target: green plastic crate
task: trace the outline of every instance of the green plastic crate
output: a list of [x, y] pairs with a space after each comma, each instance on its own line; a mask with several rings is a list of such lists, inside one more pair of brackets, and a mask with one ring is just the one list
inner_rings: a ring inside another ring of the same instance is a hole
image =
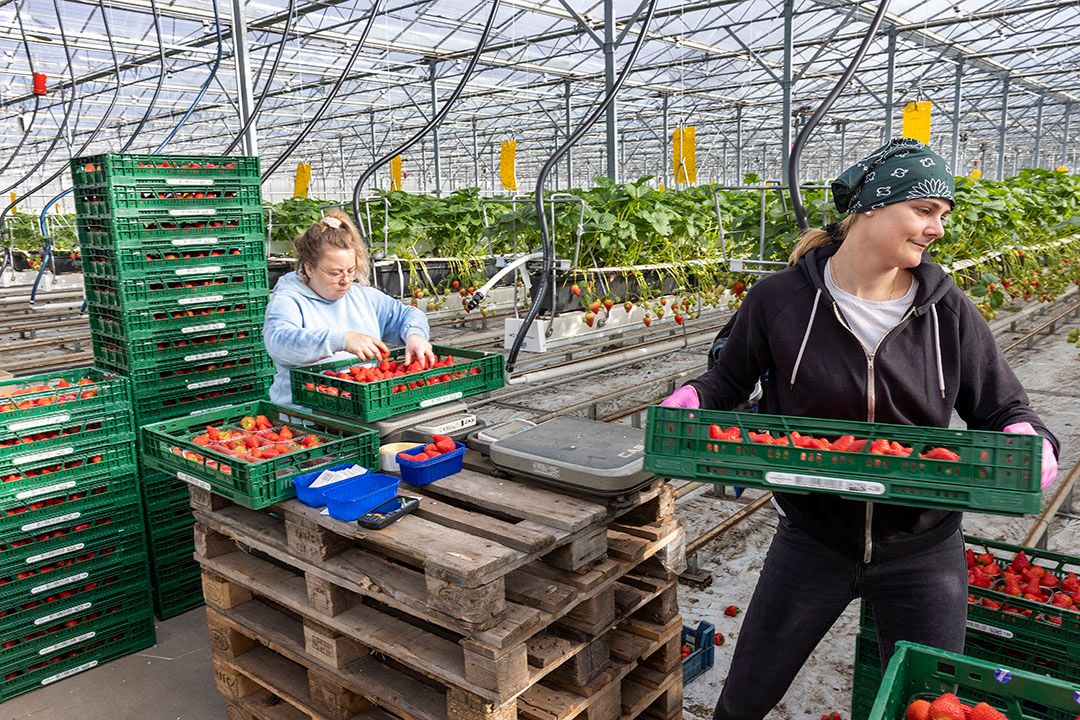
[[34, 462], [38, 459], [61, 457], [71, 453], [73, 446], [85, 446], [88, 441], [95, 440], [101, 444], [107, 444], [113, 437], [132, 432], [132, 408], [126, 404], [114, 406], [111, 411], [101, 413], [95, 410], [72, 413], [62, 412], [37, 417], [34, 422], [42, 422], [39, 426], [29, 429], [0, 433], [0, 463], [10, 463], [16, 466]]
[[192, 216], [162, 219], [133, 217], [125, 218], [92, 217], [80, 216], [75, 219], [80, 246], [93, 247], [138, 248], [144, 244], [159, 241], [183, 243], [189, 242], [195, 245], [204, 244], [210, 240], [224, 241], [229, 238], [254, 236], [266, 238], [266, 230], [262, 208], [239, 209], [224, 209], [202, 216]]
[[160, 405], [136, 409], [136, 424], [140, 427], [165, 420], [184, 418], [240, 403], [260, 400], [267, 397], [273, 377], [268, 375], [236, 379], [226, 385], [222, 385], [195, 392], [186, 390], [180, 393], [161, 397]]
[[74, 189], [75, 213], [88, 216], [177, 218], [204, 214], [208, 211], [223, 207], [250, 209], [261, 207], [262, 201], [261, 188], [258, 180], [239, 179], [193, 178], [189, 180], [177, 178], [171, 181], [150, 180], [138, 186], [118, 185], [82, 186]]
[[[361, 362], [350, 359], [294, 368], [290, 371], [292, 400], [296, 404], [335, 416], [371, 422], [502, 388], [505, 381], [503, 356], [499, 353], [476, 351], [436, 345], [432, 348], [440, 358], [449, 355], [462, 361], [448, 367], [436, 368], [399, 377], [365, 383], [328, 376], [324, 372], [343, 370]], [[460, 377], [394, 393], [394, 388], [422, 379], [426, 382], [459, 372], [464, 374]], [[406, 351], [399, 347], [391, 353], [391, 359], [401, 361]], [[328, 390], [320, 392], [320, 385]]]
[[[1080, 684], [1046, 675], [1042, 669], [1026, 670], [1009, 663], [956, 654], [907, 642], [899, 642], [881, 683], [868, 717], [872, 720], [903, 720], [907, 706], [914, 700], [920, 698], [931, 700], [946, 692], [952, 692], [970, 706], [985, 701], [1003, 712], [1012, 720], [1073, 720], [1080, 711]], [[872, 679], [867, 675], [861, 684], [867, 687]]]
[[106, 662], [137, 652], [153, 645], [156, 640], [153, 618], [148, 616], [134, 619], [126, 625], [95, 638], [89, 643], [72, 649], [60, 650], [53, 656], [46, 656], [24, 667], [0, 676], [0, 703], [22, 694], [49, 685], [98, 666]]
[[172, 280], [218, 274], [224, 271], [259, 267], [266, 264], [266, 251], [265, 240], [260, 234], [213, 244], [196, 246], [188, 245], [176, 246], [177, 240], [149, 241], [139, 248], [116, 249], [81, 246], [81, 262], [83, 272], [90, 275], [121, 278], [125, 281], [136, 280]]
[[240, 301], [250, 298], [268, 295], [268, 275], [265, 261], [253, 261], [228, 267], [218, 266], [216, 272], [169, 278], [130, 279], [113, 276], [84, 275], [83, 281], [87, 302], [92, 305], [122, 308], [126, 310], [141, 309], [176, 311]]
[[190, 308], [191, 316], [179, 310], [163, 311], [122, 309], [113, 307], [89, 305], [89, 316], [92, 335], [119, 338], [125, 342], [143, 341], [164, 342], [186, 337], [199, 338], [234, 332], [262, 324], [266, 306], [266, 296], [224, 302], [203, 307]]
[[[114, 443], [130, 442], [134, 435], [126, 421], [122, 426], [118, 425], [111, 432], [100, 429], [91, 431], [85, 431], [64, 439], [62, 443], [51, 445], [46, 449], [27, 446], [23, 448], [14, 448], [17, 452], [0, 454], [0, 493], [5, 494], [35, 486], [36, 482], [28, 482], [30, 471], [50, 469], [54, 472], [67, 469], [68, 462], [80, 458], [89, 458], [89, 462], [96, 464], [94, 451], [104, 456], [106, 448]], [[58, 478], [49, 477], [50, 484]], [[74, 463], [70, 469], [77, 469], [78, 465]]]
[[[368, 468], [378, 468], [379, 435], [375, 431], [346, 422], [283, 407], [264, 401], [245, 403], [142, 427], [143, 455], [146, 465], [202, 487], [251, 509], [260, 509], [296, 496], [291, 480], [297, 475], [344, 462], [354, 462]], [[264, 415], [277, 427], [283, 423], [330, 440], [321, 445], [270, 459], [249, 463], [195, 443], [193, 438], [206, 432], [206, 426], [236, 426], [242, 417]]]
[[[196, 392], [227, 385], [237, 380], [268, 376], [273, 373], [273, 363], [261, 348], [254, 353], [221, 360], [215, 359], [185, 368], [165, 367], [158, 370], [144, 370], [132, 377], [133, 398], [139, 404], [153, 404], [159, 398], [168, 397], [180, 392]], [[177, 373], [185, 369], [191, 371]]]
[[117, 502], [122, 502], [135, 494], [136, 482], [133, 465], [126, 475], [97, 474], [89, 481], [82, 482], [50, 483], [54, 490], [12, 503], [0, 503], [0, 536], [9, 542], [24, 526], [38, 523], [49, 518], [77, 513], [82, 517], [86, 517]]
[[[852, 499], [962, 511], [969, 510], [1008, 515], [1037, 513], [1041, 507], [1041, 439], [1036, 436], [991, 432], [798, 417], [652, 406], [649, 410], [644, 468], [663, 476], [793, 493], [824, 492]], [[842, 452], [753, 443], [748, 438], [751, 431], [787, 436], [793, 431], [818, 438], [835, 439], [844, 434], [868, 440], [862, 452]], [[881, 437], [915, 449], [910, 457], [870, 454], [869, 441]], [[709, 439], [709, 425], [740, 427], [744, 442]], [[934, 447], [945, 447], [961, 455], [958, 462], [924, 459], [916, 456]]]
[[[43, 416], [50, 416], [56, 413], [97, 412], [105, 413], [119, 406], [130, 404], [128, 381], [114, 373], [94, 368], [78, 368], [70, 370], [39, 374], [0, 381], [0, 433], [32, 430]], [[75, 387], [58, 387], [61, 380]]]
[[127, 432], [120, 435], [109, 445], [102, 447], [97, 443], [77, 448], [74, 452], [53, 458], [46, 458], [16, 466], [0, 463], [0, 509], [19, 508], [27, 503], [62, 495], [94, 485], [101, 477], [118, 476], [134, 471], [134, 432]]
[[258, 351], [265, 352], [261, 336], [261, 326], [252, 324], [234, 330], [215, 330], [206, 335], [195, 334], [160, 340], [139, 340], [128, 343], [121, 339], [99, 334], [92, 336], [95, 359], [101, 366], [113, 368], [120, 372], [131, 374], [154, 369], [162, 365], [177, 365], [181, 363], [200, 363], [240, 356]]
[[260, 159], [254, 156], [213, 156], [158, 154], [118, 154], [108, 153], [81, 157], [70, 160], [73, 183], [76, 187], [109, 184], [137, 184], [145, 179], [154, 182], [180, 178], [214, 178], [260, 180]]
[[202, 589], [201, 574], [191, 579], [159, 585], [155, 585], [153, 589], [153, 602], [156, 616], [161, 620], [166, 620], [180, 615], [202, 606], [205, 602]]
[[23, 636], [35, 630], [65, 621], [73, 615], [103, 608], [121, 598], [132, 596], [148, 601], [150, 586], [148, 568], [145, 562], [128, 566], [117, 566], [107, 573], [95, 573], [86, 581], [20, 604], [0, 604], [0, 617], [4, 618], [0, 626], [0, 644], [14, 638]]

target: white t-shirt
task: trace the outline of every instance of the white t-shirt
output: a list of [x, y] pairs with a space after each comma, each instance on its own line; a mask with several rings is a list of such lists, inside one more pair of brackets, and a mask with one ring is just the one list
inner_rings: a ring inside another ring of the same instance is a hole
[[832, 258], [826, 262], [824, 277], [825, 286], [836, 301], [847, 324], [869, 353], [873, 353], [877, 345], [886, 334], [898, 324], [913, 303], [919, 286], [918, 280], [914, 278], [908, 291], [898, 299], [882, 301], [867, 300], [844, 291], [833, 282], [832, 271]]

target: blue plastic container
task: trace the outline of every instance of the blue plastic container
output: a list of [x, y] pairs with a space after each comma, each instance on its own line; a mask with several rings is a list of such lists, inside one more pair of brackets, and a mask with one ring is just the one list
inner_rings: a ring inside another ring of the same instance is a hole
[[455, 442], [455, 450], [445, 453], [435, 458], [418, 461], [403, 460], [401, 454], [412, 456], [422, 453], [427, 445], [419, 445], [411, 449], [403, 451], [397, 456], [402, 481], [414, 486], [422, 486], [461, 471], [466, 447], [463, 443]]
[[398, 477], [380, 473], [369, 473], [330, 485], [323, 492], [330, 516], [339, 520], [351, 522], [385, 502], [390, 500], [396, 496], [399, 483]]
[[696, 629], [689, 626], [683, 625], [681, 636], [681, 644], [691, 647], [691, 653], [683, 659], [683, 676], [684, 686], [714, 665], [715, 649], [715, 626], [702, 620]]
[[320, 469], [293, 477], [292, 482], [296, 491], [297, 498], [301, 503], [311, 507], [324, 507], [327, 503], [323, 493], [334, 484], [312, 489], [311, 485], [324, 471], [339, 471], [347, 469], [358, 464], [353, 462], [348, 462]]

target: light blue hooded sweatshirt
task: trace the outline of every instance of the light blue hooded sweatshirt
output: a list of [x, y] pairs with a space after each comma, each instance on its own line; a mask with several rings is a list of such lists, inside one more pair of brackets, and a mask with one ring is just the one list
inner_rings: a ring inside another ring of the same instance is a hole
[[355, 355], [344, 351], [344, 337], [347, 332], [359, 332], [381, 339], [389, 345], [403, 344], [410, 335], [417, 334], [429, 339], [429, 326], [425, 314], [372, 287], [354, 284], [345, 296], [335, 301], [327, 301], [304, 283], [295, 271], [286, 274], [279, 279], [266, 312], [263, 336], [268, 353], [275, 363], [276, 372], [270, 392], [270, 402], [291, 407], [299, 407], [292, 402], [289, 370], [294, 367], [347, 358], [356, 359]]

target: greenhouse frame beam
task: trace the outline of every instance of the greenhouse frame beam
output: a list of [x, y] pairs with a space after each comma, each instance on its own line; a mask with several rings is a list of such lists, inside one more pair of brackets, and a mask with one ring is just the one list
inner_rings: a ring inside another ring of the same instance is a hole
[[235, 61], [234, 65], [238, 96], [239, 122], [241, 127], [246, 127], [240, 146], [243, 155], [258, 156], [257, 132], [256, 123], [250, 122], [254, 108], [255, 102], [252, 84], [252, 77], [248, 46], [247, 29], [244, 0], [231, 0], [231, 25], [236, 31], [231, 34]]
[[999, 148], [997, 166], [996, 178], [999, 182], [1004, 179], [1008, 112], [1008, 98], [1010, 86], [1010, 75], [1005, 75], [1003, 79], [1003, 86], [1001, 102], [1001, 117], [999, 131]]

